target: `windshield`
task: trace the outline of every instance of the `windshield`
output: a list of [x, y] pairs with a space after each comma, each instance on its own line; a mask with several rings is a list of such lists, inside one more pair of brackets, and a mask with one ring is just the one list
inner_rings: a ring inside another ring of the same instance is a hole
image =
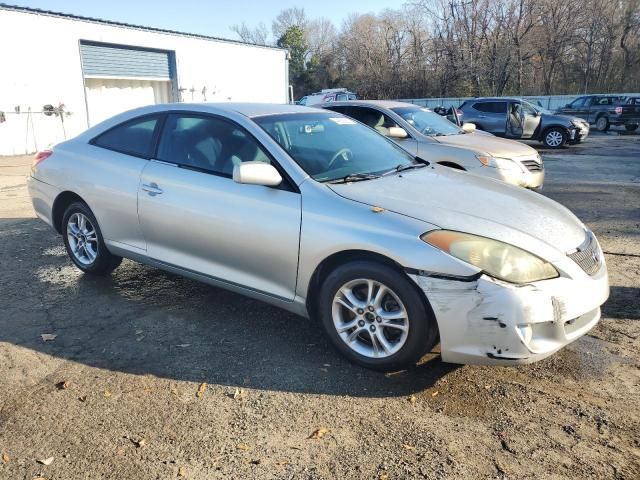
[[252, 118], [254, 121], [279, 143], [282, 148], [315, 180], [325, 182], [348, 178], [352, 176], [361, 176], [363, 180], [373, 178], [401, 167], [423, 164], [389, 140], [371, 129], [349, 118], [333, 112], [321, 113], [308, 113], [275, 115]]
[[391, 109], [395, 112], [419, 131], [423, 134], [429, 136], [455, 135], [464, 133], [460, 128], [442, 116], [424, 108], [414, 107], [402, 107]]

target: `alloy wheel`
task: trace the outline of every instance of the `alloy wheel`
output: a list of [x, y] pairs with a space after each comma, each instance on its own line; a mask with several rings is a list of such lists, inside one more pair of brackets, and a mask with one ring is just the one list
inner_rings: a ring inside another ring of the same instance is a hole
[[549, 131], [546, 135], [545, 139], [547, 144], [551, 147], [557, 147], [561, 145], [564, 139], [563, 140], [563, 135], [560, 131], [556, 130]]
[[72, 254], [77, 261], [83, 265], [90, 265], [95, 261], [98, 254], [98, 242], [97, 233], [95, 228], [88, 217], [82, 213], [74, 213], [69, 218], [67, 225], [67, 239]]
[[398, 352], [406, 342], [409, 330], [409, 320], [407, 310], [397, 294], [391, 289], [380, 282], [369, 279], [356, 279], [346, 283], [335, 294], [332, 306], [332, 316], [334, 325], [339, 336], [348, 347], [359, 354], [369, 358], [386, 358]]

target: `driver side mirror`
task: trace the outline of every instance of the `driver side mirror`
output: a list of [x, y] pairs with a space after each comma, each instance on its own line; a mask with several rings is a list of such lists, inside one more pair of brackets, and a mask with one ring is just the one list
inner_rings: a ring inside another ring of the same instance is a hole
[[254, 160], [253, 162], [244, 162], [238, 165], [235, 165], [233, 171], [233, 181], [237, 183], [268, 186], [277, 186], [282, 182], [282, 178], [278, 171], [271, 164]]
[[466, 122], [462, 124], [462, 130], [466, 133], [471, 133], [475, 132], [476, 128], [476, 125], [473, 123], [468, 123]]
[[391, 138], [394, 138], [403, 139], [408, 137], [407, 131], [400, 127], [389, 127], [388, 130], [387, 136]]

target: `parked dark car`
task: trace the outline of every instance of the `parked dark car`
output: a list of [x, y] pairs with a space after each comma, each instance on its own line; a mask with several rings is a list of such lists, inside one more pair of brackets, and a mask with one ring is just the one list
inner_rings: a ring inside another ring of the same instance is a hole
[[478, 98], [466, 101], [459, 107], [462, 111], [466, 122], [474, 123], [478, 129], [483, 130], [498, 136], [517, 139], [537, 140], [550, 148], [559, 148], [567, 144], [576, 144], [587, 138], [589, 131], [589, 126], [588, 122], [577, 117], [555, 114], [545, 109], [518, 98], [499, 98]]
[[640, 104], [628, 104], [623, 97], [606, 95], [585, 95], [577, 98], [570, 103], [557, 110], [557, 113], [574, 115], [584, 119], [590, 123], [595, 124], [597, 131], [607, 131], [611, 125], [624, 126], [629, 131], [635, 131], [640, 123]]

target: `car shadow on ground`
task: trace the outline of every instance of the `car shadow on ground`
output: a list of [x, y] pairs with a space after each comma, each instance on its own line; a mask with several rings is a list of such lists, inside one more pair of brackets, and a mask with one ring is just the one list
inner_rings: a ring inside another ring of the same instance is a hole
[[602, 316], [608, 318], [634, 320], [640, 320], [640, 311], [637, 306], [640, 305], [640, 288], [636, 287], [630, 287], [614, 286], [610, 288], [610, 295], [608, 300], [602, 307]]
[[[391, 374], [378, 373], [355, 366], [343, 359], [327, 342], [319, 324], [245, 297], [126, 260], [110, 277], [95, 277], [84, 275], [74, 267], [66, 256], [61, 239], [48, 226], [36, 219], [0, 219], [0, 286], [4, 299], [0, 321], [1, 341], [102, 369], [188, 381], [272, 390], [320, 394], [376, 397], [409, 395], [426, 389], [458, 367], [440, 362], [438, 354], [433, 354], [414, 368]], [[57, 335], [55, 340], [44, 342], [40, 335], [46, 333]]]

